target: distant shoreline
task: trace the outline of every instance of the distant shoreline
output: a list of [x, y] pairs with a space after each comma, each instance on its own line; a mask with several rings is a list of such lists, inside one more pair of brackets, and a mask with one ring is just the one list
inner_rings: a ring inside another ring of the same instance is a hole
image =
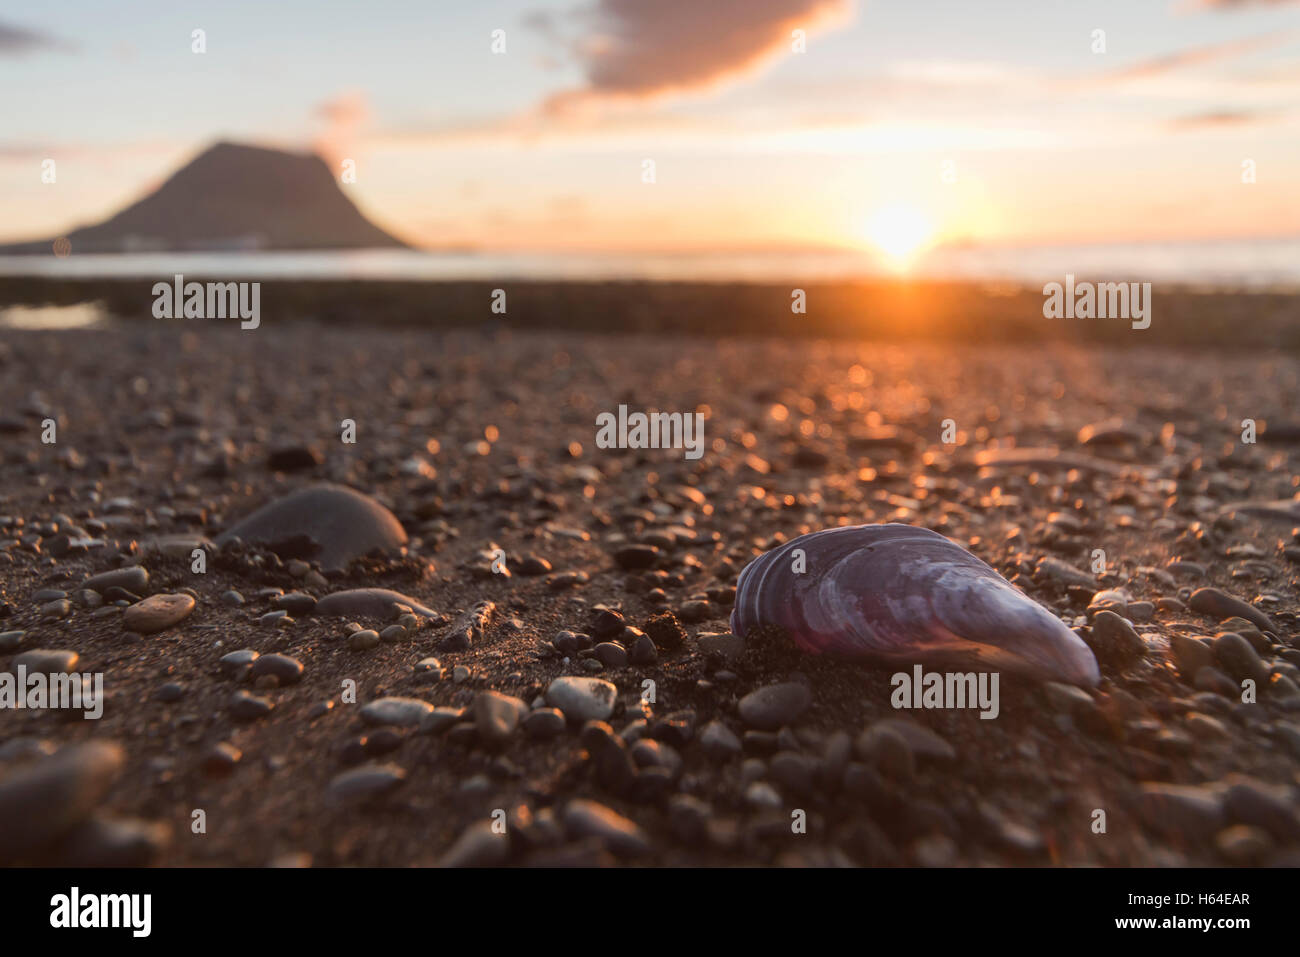
[[[306, 320], [345, 325], [446, 328], [489, 323], [499, 327], [564, 329], [587, 333], [656, 333], [693, 336], [748, 336], [968, 343], [1027, 342], [1115, 345], [1127, 348], [1182, 347], [1300, 353], [1300, 295], [1279, 292], [1210, 290], [1160, 286], [1155, 289], [1151, 328], [1134, 331], [1127, 322], [1103, 319], [1046, 319], [1041, 288], [1012, 283], [875, 280], [803, 284], [807, 313], [792, 313], [792, 287], [787, 283], [611, 281], [437, 281], [433, 280], [261, 279], [262, 312], [267, 323]], [[72, 279], [40, 277], [0, 277], [0, 306], [67, 306], [96, 302], [114, 319], [175, 323], [178, 327], [221, 320], [153, 319], [152, 282], [146, 279]], [[490, 307], [496, 289], [506, 290], [506, 314], [494, 314]], [[193, 273], [184, 278], [197, 281], [229, 279]]]

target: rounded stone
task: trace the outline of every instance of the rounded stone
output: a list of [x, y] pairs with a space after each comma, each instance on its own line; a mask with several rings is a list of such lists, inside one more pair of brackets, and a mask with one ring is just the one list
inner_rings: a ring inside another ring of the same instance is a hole
[[162, 631], [184, 620], [195, 608], [195, 600], [191, 596], [183, 594], [158, 594], [145, 599], [127, 608], [123, 615], [124, 629], [142, 634], [149, 634]]
[[0, 865], [24, 860], [80, 823], [97, 807], [121, 771], [125, 758], [123, 750], [115, 744], [91, 740], [87, 743], [67, 746], [52, 756], [20, 768], [0, 780]]
[[395, 591], [377, 588], [347, 590], [324, 596], [315, 605], [314, 614], [321, 616], [353, 618], [358, 616], [390, 620], [408, 611], [424, 617], [436, 617], [438, 613], [415, 600]]
[[762, 687], [745, 696], [739, 703], [739, 712], [742, 719], [747, 725], [763, 730], [773, 731], [796, 720], [812, 703], [812, 695], [807, 687], [799, 683], [787, 682]]
[[251, 663], [251, 678], [257, 679], [266, 676], [273, 676], [282, 684], [290, 684], [297, 683], [303, 675], [304, 667], [298, 659], [283, 654], [274, 653], [261, 656]]
[[389, 725], [401, 727], [413, 727], [419, 725], [422, 718], [434, 710], [432, 705], [419, 699], [392, 696], [381, 698], [369, 702], [361, 708], [360, 714], [363, 720], [374, 725]]
[[264, 505], [219, 535], [215, 542], [221, 547], [234, 538], [250, 543], [264, 544], [275, 551], [319, 561], [324, 568], [343, 568], [353, 560], [375, 550], [390, 552], [398, 550], [407, 543], [406, 533], [393, 513], [372, 498], [345, 487], [331, 484], [320, 484], [304, 488]]
[[76, 651], [64, 650], [31, 649], [18, 655], [13, 659], [12, 666], [15, 671], [21, 666], [29, 674], [58, 674], [71, 672], [79, 660], [79, 655]]
[[142, 593], [149, 583], [149, 574], [143, 566], [130, 566], [97, 574], [85, 580], [80, 587], [101, 593], [112, 587], [117, 587], [136, 594]]
[[569, 720], [579, 722], [594, 720], [605, 720], [613, 712], [617, 691], [615, 685], [602, 679], [566, 676], [554, 679], [546, 690], [545, 696], [547, 703], [560, 709]]

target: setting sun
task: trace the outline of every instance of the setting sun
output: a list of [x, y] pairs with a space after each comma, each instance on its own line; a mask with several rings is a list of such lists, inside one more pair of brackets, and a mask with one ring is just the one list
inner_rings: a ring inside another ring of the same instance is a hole
[[889, 206], [876, 211], [867, 222], [864, 233], [870, 242], [896, 260], [907, 260], [931, 239], [933, 232], [931, 224], [914, 208], [903, 206]]

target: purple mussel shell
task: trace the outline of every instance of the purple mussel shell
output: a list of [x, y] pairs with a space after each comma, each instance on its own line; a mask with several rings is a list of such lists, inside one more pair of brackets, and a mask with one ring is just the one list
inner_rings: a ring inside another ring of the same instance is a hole
[[782, 628], [799, 648], [812, 654], [831, 653], [892, 665], [943, 664], [1011, 671], [1091, 687], [1100, 679], [1097, 662], [1088, 646], [1061, 621], [964, 548], [927, 529], [894, 523], [833, 528], [803, 535], [754, 559], [740, 574], [731, 622], [732, 632], [741, 638], [758, 626]]

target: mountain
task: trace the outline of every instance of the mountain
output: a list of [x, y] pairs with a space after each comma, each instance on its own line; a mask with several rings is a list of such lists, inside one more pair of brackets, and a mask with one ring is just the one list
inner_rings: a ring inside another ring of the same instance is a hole
[[[207, 149], [174, 174], [156, 190], [100, 224], [78, 228], [67, 235], [73, 253], [217, 250], [306, 250], [364, 248], [407, 248], [405, 244], [370, 222], [343, 192], [325, 162], [315, 154], [297, 154], [221, 141]], [[50, 253], [53, 240], [0, 245], [0, 254]]]

